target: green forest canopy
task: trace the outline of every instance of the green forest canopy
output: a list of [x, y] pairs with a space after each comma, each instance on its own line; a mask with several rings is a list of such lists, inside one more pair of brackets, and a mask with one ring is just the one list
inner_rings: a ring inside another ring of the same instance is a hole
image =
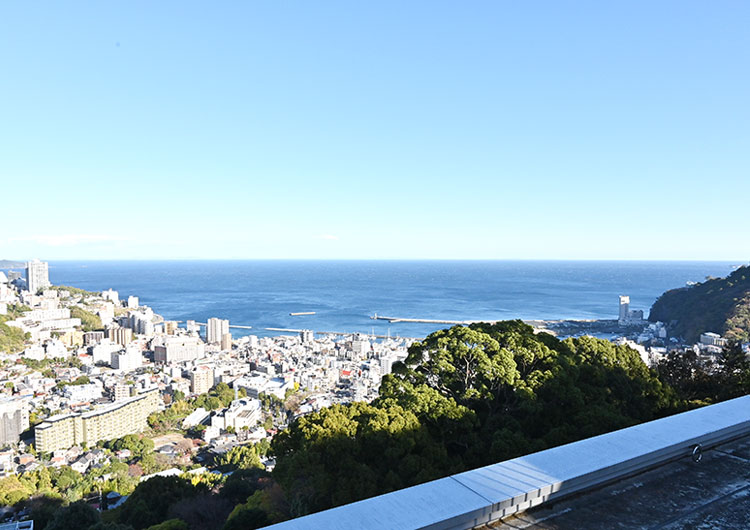
[[8, 306], [6, 315], [0, 315], [0, 352], [7, 353], [17, 353], [23, 350], [25, 341], [30, 337], [19, 328], [7, 325], [6, 322], [13, 320], [23, 315], [24, 311], [30, 311], [30, 307], [20, 304], [12, 304]]
[[551, 447], [671, 414], [682, 407], [676, 393], [648, 369], [635, 350], [590, 337], [560, 340], [548, 334], [535, 334], [532, 328], [518, 320], [493, 324], [474, 324], [436, 332], [411, 347], [405, 363], [394, 365], [393, 374], [384, 377], [379, 398], [370, 404], [337, 405], [303, 417], [275, 437], [271, 446], [278, 460], [273, 475], [289, 496], [291, 515], [297, 516]]

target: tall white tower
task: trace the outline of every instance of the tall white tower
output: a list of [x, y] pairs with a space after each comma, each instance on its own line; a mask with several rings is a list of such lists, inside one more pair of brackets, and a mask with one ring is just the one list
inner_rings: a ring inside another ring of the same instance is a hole
[[625, 296], [621, 295], [619, 298], [619, 320], [618, 318], [619, 323], [623, 324], [627, 322], [629, 314], [629, 308], [630, 300], [629, 296]]
[[35, 259], [26, 263], [26, 278], [28, 290], [33, 294], [36, 294], [39, 289], [45, 288], [50, 286], [48, 271], [48, 263], [39, 261], [38, 259]]
[[210, 318], [207, 320], [206, 333], [206, 342], [210, 344], [213, 343], [221, 343], [222, 335], [229, 333], [229, 321], [216, 318]]

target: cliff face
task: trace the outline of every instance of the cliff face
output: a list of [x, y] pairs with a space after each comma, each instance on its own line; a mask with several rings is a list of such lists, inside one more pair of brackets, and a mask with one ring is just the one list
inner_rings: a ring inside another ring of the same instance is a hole
[[697, 341], [701, 333], [711, 331], [720, 333], [730, 339], [744, 341], [750, 339], [750, 266], [742, 266], [725, 278], [711, 279], [693, 286], [668, 291], [658, 298], [650, 310], [649, 321], [664, 321], [673, 335], [681, 336], [688, 341]]

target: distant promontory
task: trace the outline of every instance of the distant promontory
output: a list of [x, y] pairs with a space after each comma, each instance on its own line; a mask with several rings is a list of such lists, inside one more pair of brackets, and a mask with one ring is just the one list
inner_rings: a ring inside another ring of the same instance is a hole
[[704, 282], [677, 289], [670, 290], [661, 295], [652, 306], [648, 319], [653, 322], [660, 321], [666, 323], [672, 335], [679, 336], [689, 342], [697, 341], [701, 333], [716, 332], [731, 340], [745, 341], [750, 340], [750, 264], [738, 268], [728, 276], [723, 278], [709, 278]]
[[23, 262], [11, 260], [2, 259], [0, 262], [0, 269], [25, 268], [26, 264]]

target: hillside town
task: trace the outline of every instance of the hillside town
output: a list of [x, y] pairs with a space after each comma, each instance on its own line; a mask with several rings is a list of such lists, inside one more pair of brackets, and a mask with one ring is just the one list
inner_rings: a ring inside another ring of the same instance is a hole
[[[409, 339], [377, 339], [364, 335], [318, 335], [309, 329], [292, 336], [259, 337], [252, 334], [233, 339], [227, 319], [211, 318], [205, 323], [168, 321], [131, 295], [124, 296], [112, 289], [94, 293], [71, 287], [52, 286], [47, 262], [33, 261], [26, 264], [26, 274], [0, 272], [0, 316], [9, 330], [22, 337], [20, 350], [0, 353], [0, 476], [22, 475], [44, 467], [61, 468], [67, 466], [82, 475], [116, 461], [127, 462], [139, 481], [156, 474], [173, 474], [196, 469], [204, 471], [216, 457], [241, 446], [267, 446], [272, 436], [296, 417], [339, 403], [370, 401], [377, 396], [380, 382], [395, 362], [406, 358]], [[141, 463], [131, 449], [112, 450], [113, 442], [140, 433], [154, 442], [154, 458]], [[262, 458], [265, 469], [273, 469], [273, 459]]]
[[[110, 288], [99, 293], [50, 283], [48, 264], [37, 260], [26, 263], [25, 274], [16, 271], [0, 272], [0, 323], [4, 330], [0, 370], [0, 478], [55, 476], [59, 484], [81, 482], [64, 493], [72, 500], [84, 499], [102, 510], [121, 506], [136, 484], [155, 476], [222, 474], [222, 464], [252, 455], [253, 465], [270, 472], [276, 463], [268, 451], [272, 437], [296, 418], [335, 404], [375, 400], [383, 376], [390, 373], [394, 363], [405, 359], [413, 339], [377, 338], [360, 334], [317, 334], [307, 329], [291, 335], [261, 337], [248, 335], [232, 338], [229, 320], [210, 317], [206, 322], [166, 320], [140, 301], [136, 294], [122, 294]], [[535, 322], [536, 331], [548, 331], [560, 336], [600, 335], [637, 350], [646, 365], [653, 366], [672, 351], [692, 351], [707, 362], [719, 355], [727, 341], [716, 333], [703, 333], [698, 344], [688, 345], [669, 335], [662, 322], [648, 322], [640, 310], [631, 310], [629, 297], [621, 295], [617, 320]], [[9, 507], [5, 517], [24, 518]], [[14, 493], [2, 493], [10, 506]]]

